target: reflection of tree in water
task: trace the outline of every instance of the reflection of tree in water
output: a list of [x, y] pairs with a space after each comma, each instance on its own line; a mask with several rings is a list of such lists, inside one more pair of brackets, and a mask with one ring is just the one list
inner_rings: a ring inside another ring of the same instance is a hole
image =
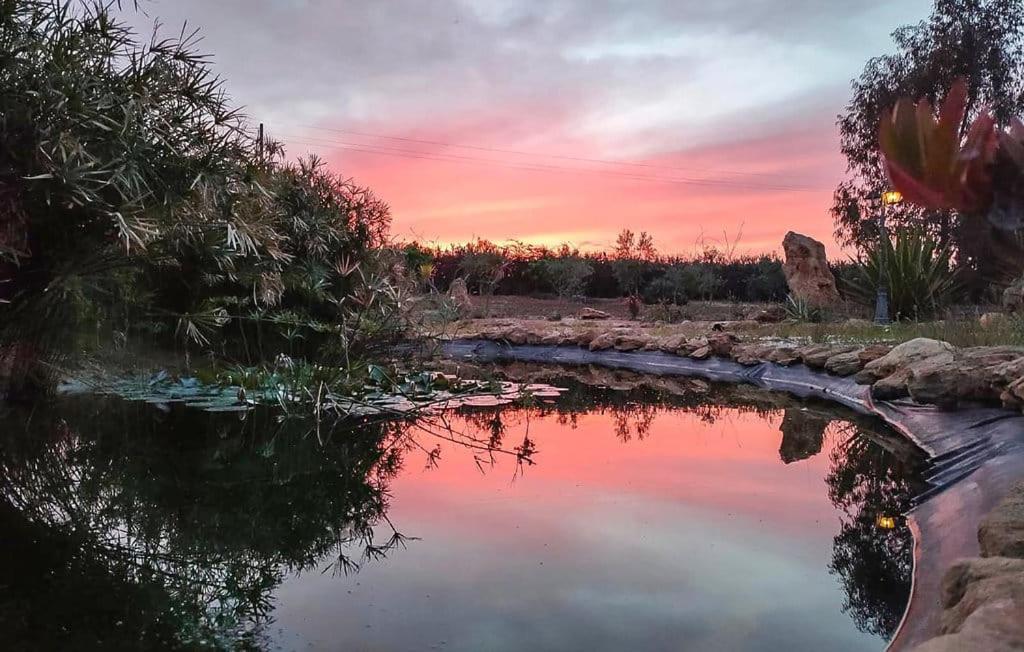
[[[844, 439], [831, 453], [831, 466], [826, 479], [830, 500], [843, 515], [840, 533], [835, 537], [830, 571], [841, 579], [846, 593], [844, 609], [862, 631], [885, 637], [891, 636], [898, 626], [909, 598], [913, 568], [913, 537], [900, 516], [911, 507], [911, 501], [923, 488], [914, 471], [916, 460], [913, 455], [898, 456], [886, 450], [853, 424], [843, 423], [833, 431]], [[877, 519], [884, 516], [896, 517], [897, 528], [881, 528]]]
[[[499, 409], [460, 410], [460, 430], [444, 415], [404, 422], [366, 422], [338, 429], [320, 440], [305, 423], [258, 411], [243, 417], [174, 409], [164, 414], [149, 406], [87, 399], [27, 415], [11, 413], [0, 425], [0, 526], [5, 534], [0, 545], [0, 629], [27, 649], [171, 647], [180, 642], [191, 648], [260, 646], [260, 629], [269, 621], [273, 591], [288, 574], [319, 568], [331, 561], [334, 572], [346, 572], [403, 544], [404, 539], [387, 519], [388, 484], [412, 454], [438, 464], [442, 442], [470, 449], [482, 471], [503, 455], [514, 459], [517, 473], [530, 463], [537, 448], [529, 433], [529, 420], [549, 416], [572, 428], [580, 414], [599, 413], [611, 415], [621, 441], [646, 437], [657, 413], [683, 411], [709, 423], [738, 411], [777, 416], [778, 405], [711, 398], [705, 392], [683, 396], [645, 389], [623, 392], [574, 385], [558, 402]], [[844, 580], [853, 616], [868, 629], [890, 627], [906, 600], [899, 592], [909, 574], [903, 558], [882, 545], [873, 524], [877, 509], [901, 513], [905, 494], [877, 445], [847, 444], [829, 476], [830, 495], [847, 516], [836, 546], [833, 568]], [[884, 480], [878, 486], [868, 475], [876, 473]]]
[[[130, 640], [166, 639], [159, 624], [171, 621], [189, 642], [242, 636], [270, 612], [269, 592], [287, 573], [311, 568], [330, 554], [341, 571], [402, 543], [402, 536], [392, 529], [381, 542], [373, 536], [387, 509], [386, 483], [398, 471], [401, 449], [381, 446], [395, 426], [382, 424], [354, 430], [322, 447], [262, 414], [249, 414], [245, 420], [177, 409], [155, 420], [145, 406], [103, 403], [98, 411], [83, 405], [65, 421], [59, 416], [34, 413], [25, 431], [6, 438], [0, 490], [5, 525], [47, 542], [37, 568], [6, 568], [8, 582], [22, 583], [38, 602], [20, 633], [27, 637], [53, 636], [40, 647], [58, 647], [62, 630], [31, 619], [49, 617], [60, 623], [66, 615], [93, 611], [102, 622], [111, 605], [94, 605], [74, 593], [35, 585], [46, 564], [74, 585], [104, 584], [122, 603], [137, 631], [124, 624], [103, 629], [104, 635], [120, 631]], [[72, 642], [83, 632], [67, 631]], [[135, 594], [145, 594], [149, 599], [140, 602]]]

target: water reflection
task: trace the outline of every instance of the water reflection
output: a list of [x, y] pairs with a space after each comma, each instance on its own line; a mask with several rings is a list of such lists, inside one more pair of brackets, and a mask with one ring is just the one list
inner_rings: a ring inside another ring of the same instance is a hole
[[[639, 648], [674, 647], [680, 636], [696, 642], [718, 623], [707, 610], [755, 607], [737, 604], [718, 574], [703, 584], [686, 555], [721, 554], [760, 517], [778, 521], [758, 530], [761, 547], [736, 553], [787, 565], [764, 573], [796, 573], [826, 566], [842, 584], [842, 606], [860, 631], [884, 638], [897, 624], [909, 592], [912, 547], [906, 528], [878, 529], [878, 514], [901, 514], [917, 490], [912, 455], [885, 450], [886, 434], [806, 406], [783, 407], [762, 395], [726, 397], [696, 384], [681, 392], [637, 388], [620, 392], [574, 383], [557, 403], [496, 410], [471, 410], [418, 422], [363, 422], [313, 436], [308, 425], [260, 411], [243, 417], [80, 398], [33, 411], [4, 414], [0, 506], [3, 531], [0, 625], [15, 649], [171, 647], [291, 647], [325, 640], [402, 650], [468, 626], [443, 622], [446, 609], [414, 598], [416, 582], [445, 591], [479, 624], [493, 618], [522, 627], [498, 636], [503, 645], [474, 630], [474, 645], [490, 639], [493, 649], [520, 649], [527, 629], [555, 616], [562, 633], [535, 633], [535, 649], [564, 647], [563, 634], [580, 643], [591, 630], [593, 649], [636, 639]], [[377, 614], [356, 595], [354, 582], [373, 585], [398, 615], [389, 634], [361, 631]], [[803, 521], [795, 508], [825, 521], [838, 511], [841, 523], [828, 559], [819, 560]], [[750, 620], [742, 641], [707, 638], [708, 644], [735, 644], [734, 649], [773, 649], [780, 627]], [[779, 551], [769, 539], [788, 527], [809, 550]], [[615, 588], [636, 581], [635, 588], [618, 596], [645, 604], [606, 604]], [[331, 612], [318, 621], [310, 613], [347, 600], [344, 614]], [[863, 649], [861, 638], [843, 636], [834, 649]], [[523, 602], [490, 595], [496, 581]], [[619, 628], [616, 634], [593, 627], [596, 615]], [[590, 555], [593, 564], [554, 554], [560, 541], [566, 555]], [[777, 459], [793, 466], [808, 465], [808, 474], [786, 472]], [[547, 570], [526, 561], [549, 554]], [[767, 486], [776, 487], [767, 503], [756, 494]], [[658, 541], [679, 545], [675, 552], [658, 549]], [[780, 472], [799, 481], [779, 486]]]

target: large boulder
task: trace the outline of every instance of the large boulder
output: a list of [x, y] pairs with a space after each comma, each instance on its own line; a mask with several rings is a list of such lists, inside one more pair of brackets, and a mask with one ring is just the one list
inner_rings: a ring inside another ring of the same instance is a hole
[[803, 300], [812, 305], [823, 307], [835, 306], [841, 300], [834, 276], [828, 266], [824, 245], [815, 239], [791, 231], [787, 233], [783, 241], [785, 259], [783, 270], [790, 292], [795, 298]]
[[915, 338], [896, 346], [886, 354], [865, 364], [863, 370], [857, 374], [856, 381], [863, 384], [870, 384], [914, 363], [938, 355], [945, 355], [952, 359], [954, 347], [946, 342], [927, 338]]
[[906, 368], [910, 372], [907, 381], [909, 396], [921, 404], [932, 404], [954, 409], [962, 401], [990, 401], [997, 397], [1007, 384], [1002, 375], [1007, 365], [1017, 365], [1023, 354], [1019, 347], [972, 347], [950, 354], [944, 352], [909, 364]]
[[979, 528], [978, 537], [982, 555], [988, 557], [1008, 557], [1024, 559], [1024, 484], [1019, 484], [984, 518]]
[[456, 278], [451, 283], [448, 291], [448, 295], [453, 304], [461, 311], [467, 311], [471, 310], [473, 306], [469, 291], [464, 278]]

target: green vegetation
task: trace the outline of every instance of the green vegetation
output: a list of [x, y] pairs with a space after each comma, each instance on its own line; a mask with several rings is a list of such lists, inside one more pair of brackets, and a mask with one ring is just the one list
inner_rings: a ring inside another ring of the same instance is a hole
[[[964, 120], [949, 124], [957, 144], [966, 137], [972, 122], [989, 107], [997, 124], [1007, 125], [1013, 116], [1024, 114], [1024, 17], [1019, 0], [936, 0], [931, 14], [919, 23], [902, 27], [894, 31], [895, 52], [870, 59], [854, 84], [852, 97], [839, 121], [841, 147], [849, 168], [848, 178], [836, 189], [832, 211], [839, 240], [863, 249], [879, 239], [876, 222], [880, 193], [891, 188], [878, 138], [881, 119], [901, 97], [926, 98], [933, 106], [958, 78], [965, 78], [969, 91], [962, 105]], [[941, 247], [949, 247], [966, 287], [976, 299], [993, 283], [1004, 283], [1020, 272], [1021, 250], [1018, 238], [1008, 238], [976, 211], [963, 211], [949, 205], [925, 205], [907, 202], [887, 208], [887, 218], [893, 231], [909, 228], [926, 228]], [[900, 120], [913, 121], [909, 112]]]
[[[565, 244], [556, 249], [518, 244], [500, 246], [483, 240], [465, 245], [430, 249], [414, 243], [406, 246], [406, 260], [417, 260], [417, 265], [429, 264], [433, 287], [445, 291], [455, 278], [462, 277], [481, 294], [527, 295], [554, 294], [564, 297], [614, 298], [637, 294], [647, 303], [683, 303], [690, 300], [782, 301], [788, 293], [780, 259], [772, 255], [734, 256], [709, 246], [689, 258], [658, 255], [651, 236], [642, 233], [643, 248], [635, 235], [625, 231], [620, 236], [623, 246], [617, 254], [582, 253]], [[493, 270], [500, 270], [497, 280]]]
[[863, 257], [844, 280], [845, 289], [850, 297], [866, 306], [873, 306], [880, 286], [888, 289], [890, 313], [896, 321], [933, 318], [960, 296], [961, 290], [956, 273], [952, 268], [949, 249], [939, 247], [930, 237], [918, 231], [902, 231], [892, 240], [885, 237]]
[[592, 265], [577, 252], [565, 247], [558, 252], [557, 257], [548, 257], [537, 260], [531, 264], [531, 268], [552, 287], [557, 295], [562, 298], [572, 298], [583, 295], [586, 287], [586, 283], [593, 273]]
[[206, 57], [195, 51], [196, 36], [141, 42], [101, 4], [20, 0], [0, 5], [0, 39], [9, 55], [0, 62], [0, 204], [0, 377], [8, 394], [29, 394], [48, 385], [64, 357], [110, 343], [124, 344], [140, 333], [149, 341], [204, 350], [253, 362], [272, 359], [279, 353], [301, 355], [315, 352], [319, 360], [356, 370], [358, 358], [387, 343], [402, 327], [403, 280], [385, 246], [389, 208], [370, 191], [327, 171], [319, 160], [285, 163], [280, 145], [256, 135], [229, 102]]

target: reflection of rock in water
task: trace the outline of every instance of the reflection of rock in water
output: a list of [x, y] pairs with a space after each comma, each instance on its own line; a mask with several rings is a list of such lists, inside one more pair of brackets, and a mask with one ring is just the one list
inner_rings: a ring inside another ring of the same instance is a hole
[[786, 408], [780, 428], [783, 436], [779, 451], [781, 460], [787, 464], [809, 458], [817, 454], [821, 451], [824, 433], [831, 420], [822, 416], [810, 413], [802, 409], [796, 408]]

